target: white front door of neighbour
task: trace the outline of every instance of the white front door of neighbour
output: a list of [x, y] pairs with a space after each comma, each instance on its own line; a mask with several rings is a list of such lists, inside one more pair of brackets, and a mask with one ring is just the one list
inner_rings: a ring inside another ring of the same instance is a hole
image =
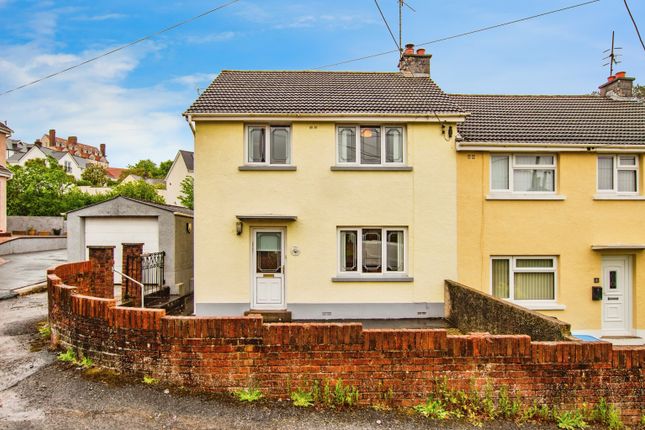
[[602, 262], [602, 284], [603, 288], [602, 309], [602, 334], [608, 336], [627, 336], [632, 335], [631, 316], [631, 298], [632, 286], [631, 257], [627, 256], [604, 256]]
[[252, 309], [275, 310], [281, 310], [286, 308], [285, 295], [285, 280], [284, 229], [252, 229], [252, 301], [251, 305]]

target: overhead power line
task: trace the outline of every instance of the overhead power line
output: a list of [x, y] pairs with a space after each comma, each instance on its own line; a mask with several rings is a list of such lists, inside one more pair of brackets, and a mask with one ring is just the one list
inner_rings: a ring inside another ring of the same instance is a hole
[[231, 0], [197, 15], [174, 24], [156, 32], [140, 38], [128, 43], [71, 66], [14, 88], [0, 93], [0, 97], [13, 92], [36, 84], [75, 69], [135, 45], [172, 30], [206, 16], [212, 13], [232, 5], [240, 1], [241, 0]]
[[637, 35], [644, 50], [645, 50], [645, 44], [642, 37], [641, 36], [639, 29], [635, 20], [628, 5], [627, 0], [623, 0], [628, 13], [635, 28]]
[[[417, 44], [417, 46], [423, 46], [436, 43], [467, 36], [478, 33], [522, 22], [569, 10], [589, 5], [595, 3], [602, 1], [600, 0], [592, 0], [557, 9], [548, 11], [538, 14], [517, 19], [490, 26], [484, 27], [461, 33], [444, 37], [430, 41]], [[311, 70], [319, 70], [364, 60], [386, 55], [397, 52], [396, 50], [390, 50], [342, 61], [314, 68]]]
[[400, 51], [401, 47], [397, 41], [395, 36], [392, 31], [386, 18], [378, 2], [378, 0], [374, 0], [375, 4], [390, 35], [391, 36], [394, 43], [398, 50]]

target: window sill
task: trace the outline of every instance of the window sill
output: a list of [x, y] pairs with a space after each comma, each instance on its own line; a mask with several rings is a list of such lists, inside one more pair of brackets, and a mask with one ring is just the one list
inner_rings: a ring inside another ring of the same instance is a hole
[[391, 276], [387, 277], [383, 276], [375, 277], [348, 276], [347, 276], [341, 276], [337, 277], [331, 277], [332, 282], [399, 282], [397, 283], [406, 282], [414, 282], [414, 277], [401, 276], [397, 277]]
[[566, 310], [566, 305], [554, 302], [528, 302], [528, 303], [520, 301], [514, 301], [508, 300], [509, 302], [522, 307], [532, 310], [544, 311], [547, 310]]
[[605, 201], [609, 200], [628, 201], [638, 201], [645, 200], [645, 196], [637, 195], [632, 195], [610, 194], [597, 194], [593, 196], [593, 200]]
[[293, 165], [244, 165], [238, 167], [238, 171], [296, 171], [297, 167]]
[[499, 193], [497, 194], [489, 194], [486, 196], [486, 200], [526, 200], [533, 201], [537, 200], [550, 201], [561, 201], [566, 200], [566, 196], [562, 195], [554, 194], [516, 194], [512, 193], [504, 194]]
[[338, 165], [332, 166], [330, 168], [331, 171], [412, 171], [414, 167], [410, 166], [343, 166]]

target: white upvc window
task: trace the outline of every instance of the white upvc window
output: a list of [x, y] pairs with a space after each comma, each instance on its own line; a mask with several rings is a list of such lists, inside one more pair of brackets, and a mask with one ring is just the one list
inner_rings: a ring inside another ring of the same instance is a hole
[[639, 192], [639, 157], [636, 155], [599, 155], [598, 160], [597, 179], [598, 177], [597, 186], [598, 192], [603, 193], [636, 194]]
[[245, 163], [251, 165], [289, 165], [291, 162], [291, 130], [290, 126], [282, 125], [247, 125], [246, 130], [245, 159]]
[[496, 256], [491, 258], [491, 294], [496, 297], [518, 302], [523, 304], [552, 302], [556, 301], [557, 271], [557, 258], [553, 256]]
[[65, 172], [70, 173], [71, 173], [72, 169], [72, 165], [70, 161], [64, 161], [64, 168]]
[[336, 162], [340, 165], [365, 165], [369, 166], [404, 165], [406, 156], [405, 131], [403, 126], [345, 125], [338, 125], [337, 130], [337, 151]]
[[555, 155], [530, 154], [499, 155], [495, 154], [491, 156], [490, 183], [490, 188], [492, 192], [532, 193], [555, 193], [556, 159]]
[[343, 227], [338, 229], [339, 260], [338, 271], [339, 275], [357, 275], [374, 276], [399, 275], [407, 273], [407, 228], [403, 227]]

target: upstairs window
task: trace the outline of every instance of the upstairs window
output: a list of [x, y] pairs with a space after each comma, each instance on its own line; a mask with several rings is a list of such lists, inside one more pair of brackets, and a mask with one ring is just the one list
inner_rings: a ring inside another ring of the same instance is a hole
[[64, 168], [65, 172], [70, 173], [71, 173], [72, 169], [72, 166], [70, 161], [64, 161]]
[[629, 193], [634, 194], [638, 192], [638, 167], [639, 161], [637, 155], [621, 155], [615, 156], [611, 155], [607, 156], [603, 155], [598, 157], [598, 191], [610, 193]]
[[397, 126], [338, 126], [337, 131], [337, 164], [369, 165], [386, 165], [403, 164], [405, 148], [403, 127]]
[[555, 193], [555, 183], [556, 161], [554, 155], [529, 155], [519, 154], [517, 155], [491, 155], [491, 172], [490, 187], [493, 192], [538, 193]]
[[290, 126], [280, 126], [255, 125], [247, 127], [246, 164], [269, 165], [289, 165], [291, 161]]

